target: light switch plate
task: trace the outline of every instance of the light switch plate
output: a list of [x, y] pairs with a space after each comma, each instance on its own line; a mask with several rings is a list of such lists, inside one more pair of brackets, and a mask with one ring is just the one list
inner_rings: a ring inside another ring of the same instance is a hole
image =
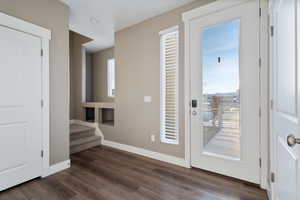
[[155, 135], [152, 134], [151, 137], [151, 141], [154, 142], [155, 142]]
[[151, 103], [152, 99], [152, 97], [150, 96], [144, 96], [144, 102], [147, 103]]

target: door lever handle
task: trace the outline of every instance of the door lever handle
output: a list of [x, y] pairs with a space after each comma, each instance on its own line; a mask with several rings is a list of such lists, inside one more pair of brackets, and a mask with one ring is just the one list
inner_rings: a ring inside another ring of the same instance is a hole
[[290, 147], [294, 147], [296, 144], [300, 144], [300, 138], [297, 138], [293, 135], [289, 135], [287, 138], [287, 143]]

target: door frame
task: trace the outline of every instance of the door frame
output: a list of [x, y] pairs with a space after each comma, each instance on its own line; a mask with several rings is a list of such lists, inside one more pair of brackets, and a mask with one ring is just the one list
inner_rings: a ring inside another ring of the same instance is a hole
[[42, 113], [42, 147], [41, 151], [42, 161], [42, 172], [41, 176], [44, 177], [49, 174], [50, 164], [50, 158], [49, 153], [50, 155], [49, 146], [49, 138], [50, 134], [49, 130], [49, 72], [49, 42], [51, 39], [51, 31], [42, 27], [36, 25], [25, 21], [15, 17], [0, 12], [0, 26], [6, 27], [12, 29], [39, 37], [41, 40], [41, 62], [42, 72], [41, 76], [42, 80], [42, 97], [41, 101]]
[[[275, 138], [273, 134], [273, 115], [272, 108], [271, 106], [269, 111], [270, 119], [270, 144], [270, 174], [274, 172], [275, 170], [275, 147], [274, 149]], [[269, 98], [271, 102], [272, 101], [274, 97], [273, 86], [274, 88], [273, 79], [274, 81], [273, 73], [274, 55], [273, 57], [274, 46], [274, 42], [272, 37], [270, 33], [270, 43], [269, 41], [270, 54], [269, 58], [270, 62], [270, 81], [269, 79], [270, 85], [270, 94]], [[274, 15], [273, 17], [274, 7], [273, 9], [274, 4], [274, 0], [270, 0], [269, 7], [269, 25], [270, 27], [273, 26], [274, 18], [273, 20]], [[272, 182], [272, 180], [270, 180], [270, 190], [269, 199], [271, 200], [275, 199], [275, 186]]]
[[[268, 180], [269, 174], [269, 107], [269, 68], [268, 24], [268, 2], [264, 0], [257, 0], [260, 17], [259, 27], [260, 33], [259, 45], [260, 57], [260, 92], [260, 122], [259, 126], [260, 144], [260, 187], [269, 190], [269, 184]], [[191, 127], [190, 123], [191, 119], [191, 106], [190, 108], [191, 100], [191, 81], [190, 50], [190, 21], [196, 18], [200, 17], [245, 3], [252, 0], [220, 0], [195, 9], [186, 12], [181, 15], [184, 22], [185, 36], [185, 55], [184, 78], [184, 98], [185, 120], [184, 128], [185, 130], [185, 166], [191, 168]]]

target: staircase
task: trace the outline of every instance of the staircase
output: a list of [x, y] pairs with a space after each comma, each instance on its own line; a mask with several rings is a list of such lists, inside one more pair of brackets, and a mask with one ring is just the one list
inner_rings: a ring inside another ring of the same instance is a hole
[[73, 154], [82, 151], [101, 145], [101, 136], [96, 135], [95, 133], [96, 129], [95, 128], [77, 124], [71, 124], [70, 127], [70, 153]]

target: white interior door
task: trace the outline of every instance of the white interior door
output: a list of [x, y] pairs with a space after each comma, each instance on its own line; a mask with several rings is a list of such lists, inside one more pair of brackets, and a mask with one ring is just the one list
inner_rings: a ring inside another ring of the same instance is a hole
[[0, 100], [0, 191], [42, 175], [42, 160], [41, 156], [42, 144], [42, 133], [41, 126], [42, 120], [41, 99], [42, 89], [41, 85], [42, 79], [41, 72], [41, 66], [42, 62], [41, 55], [41, 39], [32, 35], [20, 32], [0, 25], [0, 91], [1, 95]]
[[279, 200], [300, 200], [300, 163], [299, 159], [300, 153], [299, 115], [300, 111], [299, 105], [300, 95], [299, 91], [300, 87], [298, 78], [300, 77], [300, 72], [298, 68], [298, 64], [300, 56], [299, 47], [299, 24], [297, 13], [299, 13], [300, 6], [297, 8], [298, 0], [275, 0], [273, 6], [274, 37], [272, 37], [273, 50], [272, 54], [273, 84], [273, 98], [274, 104], [272, 112], [272, 123], [273, 151], [274, 155], [272, 164], [275, 171], [275, 181], [273, 185], [274, 199]]
[[191, 109], [191, 162], [192, 166], [222, 174], [255, 183], [260, 183], [259, 151], [259, 6], [258, 1], [252, 0], [241, 3], [226, 9], [196, 18], [190, 21], [190, 55], [191, 77], [191, 98], [192, 102]]

